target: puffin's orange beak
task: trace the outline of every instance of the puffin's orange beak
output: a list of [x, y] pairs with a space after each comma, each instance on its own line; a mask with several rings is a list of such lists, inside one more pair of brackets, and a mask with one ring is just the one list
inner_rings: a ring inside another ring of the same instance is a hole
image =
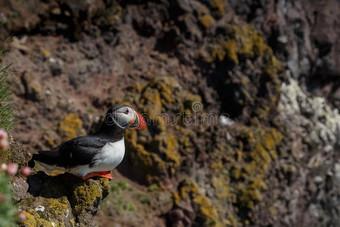
[[141, 129], [145, 129], [146, 124], [145, 123], [144, 119], [143, 118], [139, 113], [135, 111], [135, 118], [130, 121], [130, 128]]

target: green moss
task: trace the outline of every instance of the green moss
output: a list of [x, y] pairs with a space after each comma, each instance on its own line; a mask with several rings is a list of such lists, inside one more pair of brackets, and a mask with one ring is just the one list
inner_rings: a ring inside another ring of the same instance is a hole
[[150, 192], [154, 191], [158, 191], [159, 190], [159, 186], [157, 184], [153, 184], [148, 187], [148, 191], [152, 191]]
[[122, 191], [127, 189], [129, 188], [129, 184], [127, 182], [121, 181], [122, 182], [117, 182], [111, 185], [111, 191], [118, 193], [116, 194], [119, 195], [120, 195]]
[[71, 139], [81, 135], [85, 133], [84, 132], [82, 128], [82, 120], [79, 118], [77, 113], [70, 113], [59, 123], [59, 126], [58, 130], [61, 134], [63, 138], [63, 141], [67, 141]]

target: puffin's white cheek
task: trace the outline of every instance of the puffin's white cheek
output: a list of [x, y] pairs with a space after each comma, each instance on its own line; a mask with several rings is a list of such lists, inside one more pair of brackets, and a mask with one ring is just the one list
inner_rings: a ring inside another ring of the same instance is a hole
[[126, 128], [129, 124], [129, 122], [128, 115], [122, 114], [117, 114], [114, 119], [115, 119], [117, 125], [121, 127], [122, 128]]

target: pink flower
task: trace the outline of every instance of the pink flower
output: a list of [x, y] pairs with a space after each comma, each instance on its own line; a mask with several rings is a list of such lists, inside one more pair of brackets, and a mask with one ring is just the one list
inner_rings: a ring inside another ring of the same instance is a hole
[[3, 194], [0, 193], [0, 203], [4, 202], [4, 198], [5, 199]]
[[9, 146], [8, 140], [1, 140], [0, 143], [0, 149], [5, 150], [7, 150]]
[[31, 168], [27, 166], [26, 166], [22, 168], [21, 171], [24, 176], [28, 177], [31, 173]]
[[10, 163], [9, 165], [8, 163], [8, 168], [7, 170], [9, 175], [15, 176], [18, 170], [18, 164], [16, 163]]
[[6, 131], [5, 131], [2, 129], [0, 129], [0, 149], [5, 150], [7, 150], [9, 145], [8, 141], [8, 137]]
[[26, 215], [22, 212], [20, 212], [19, 211], [18, 216], [21, 221], [24, 221], [26, 219]]
[[0, 169], [1, 169], [5, 171], [6, 171], [8, 167], [6, 163], [2, 163], [1, 165], [0, 163]]
[[6, 131], [2, 129], [0, 129], [0, 139], [6, 139], [7, 141], [8, 137]]

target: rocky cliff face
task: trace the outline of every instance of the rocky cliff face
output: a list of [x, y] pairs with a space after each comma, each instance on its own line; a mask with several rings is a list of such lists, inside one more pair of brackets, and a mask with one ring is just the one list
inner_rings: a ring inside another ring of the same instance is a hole
[[[93, 225], [93, 217], [97, 212], [99, 204], [112, 188], [112, 192], [102, 207], [96, 222], [103, 226], [110, 222], [128, 226], [146, 225], [153, 226], [337, 226], [339, 213], [340, 164], [339, 160], [340, 116], [339, 60], [338, 55], [339, 44], [338, 1], [292, 1], [288, 0], [270, 1], [199, 0], [185, 1], [113, 1], [108, 0], [78, 1], [48, 0], [21, 1], [7, 0], [0, 3], [0, 9], [7, 21], [1, 28], [3, 38], [12, 33], [17, 34], [8, 42], [12, 49], [2, 61], [7, 62], [15, 61], [13, 76], [16, 80], [15, 96], [19, 121], [12, 136], [30, 151], [50, 148], [65, 140], [95, 130], [106, 108], [114, 103], [123, 102], [135, 107], [146, 116], [148, 126], [146, 131], [129, 131], [125, 134], [127, 153], [125, 160], [114, 174], [115, 178], [112, 183], [97, 179], [83, 182], [68, 176], [48, 177], [41, 173], [32, 176], [27, 181], [30, 187], [18, 200], [18, 206], [26, 212], [25, 224], [33, 226], [56, 223]], [[219, 122], [219, 115], [227, 116], [236, 123], [222, 126]], [[27, 185], [22, 178], [17, 185]], [[24, 164], [29, 158], [22, 158]], [[54, 187], [56, 191], [45, 190]]]

